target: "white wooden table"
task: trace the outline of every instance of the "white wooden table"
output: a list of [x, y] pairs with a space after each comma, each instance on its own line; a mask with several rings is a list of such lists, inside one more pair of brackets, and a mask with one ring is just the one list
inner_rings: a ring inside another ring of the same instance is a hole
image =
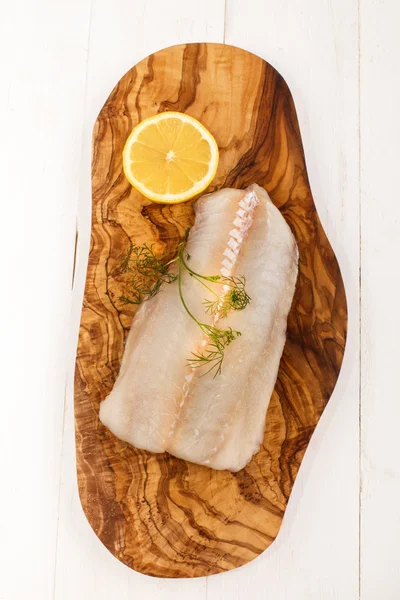
[[[0, 600], [157, 600], [161, 599], [220, 600], [258, 599], [275, 600], [399, 600], [400, 596], [400, 451], [397, 439], [400, 417], [400, 394], [398, 386], [400, 318], [399, 314], [400, 200], [396, 178], [400, 169], [399, 1], [393, 0], [38, 0], [2, 3], [1, 43], [1, 84], [2, 247], [3, 358], [1, 443], [2, 447]], [[296, 103], [313, 194], [323, 223], [343, 270], [349, 305], [349, 333], [346, 354], [339, 382], [308, 449], [277, 542], [254, 562], [231, 573], [193, 580], [157, 580], [129, 570], [106, 551], [88, 525], [79, 502], [75, 472], [72, 377], [89, 239], [90, 179], [90, 146], [92, 125], [109, 92], [124, 72], [146, 55], [168, 45], [194, 41], [225, 42], [251, 50], [272, 63], [287, 80]], [[78, 236], [75, 279], [72, 286], [76, 235]]]

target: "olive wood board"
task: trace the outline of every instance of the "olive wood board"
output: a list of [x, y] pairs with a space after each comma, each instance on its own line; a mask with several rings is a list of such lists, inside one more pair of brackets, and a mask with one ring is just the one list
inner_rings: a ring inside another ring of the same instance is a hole
[[[310, 190], [300, 132], [292, 96], [282, 76], [264, 60], [242, 49], [222, 44], [198, 43], [171, 47], [152, 54], [127, 72], [114, 88], [96, 120], [93, 135], [91, 243], [80, 328], [75, 377], [75, 419], [78, 484], [83, 509], [92, 528], [111, 553], [130, 568], [157, 577], [197, 577], [223, 572], [246, 564], [270, 546], [278, 534], [293, 485], [309, 441], [336, 384], [344, 353], [347, 323], [346, 297], [339, 266], [319, 219]], [[299, 278], [288, 322], [287, 339], [273, 396], [268, 409], [263, 445], [247, 466], [238, 473], [212, 470], [165, 454], [153, 454], [136, 449], [117, 438], [99, 422], [99, 403], [109, 394], [116, 379], [135, 307], [120, 302], [129, 282], [121, 269], [121, 259], [132, 241], [137, 245], [155, 242], [166, 251], [176, 246], [194, 220], [193, 201], [175, 205], [153, 204], [132, 187], [123, 174], [122, 155], [124, 144], [133, 127], [145, 117], [167, 110], [184, 112], [200, 120], [216, 138], [220, 152], [220, 164], [208, 192], [224, 187], [244, 188], [254, 182], [264, 187], [293, 230], [299, 249]]]

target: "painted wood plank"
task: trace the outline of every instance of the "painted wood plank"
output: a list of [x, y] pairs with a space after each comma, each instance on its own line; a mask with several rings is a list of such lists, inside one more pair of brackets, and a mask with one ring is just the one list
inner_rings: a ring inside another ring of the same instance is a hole
[[400, 596], [399, 548], [400, 528], [400, 473], [398, 440], [398, 425], [400, 418], [400, 407], [397, 375], [399, 352], [400, 317], [398, 309], [400, 290], [399, 268], [400, 244], [400, 206], [394, 178], [399, 168], [400, 141], [400, 122], [398, 115], [400, 100], [400, 84], [398, 76], [398, 58], [400, 50], [398, 27], [400, 16], [400, 5], [394, 0], [361, 0], [360, 42], [361, 69], [360, 73], [361, 95], [361, 214], [362, 233], [361, 268], [362, 279], [361, 300], [362, 332], [361, 336], [362, 368], [362, 408], [361, 412], [362, 434], [361, 559], [361, 600], [374, 600], [379, 597], [388, 600], [397, 600]]
[[136, 598], [153, 600], [170, 598], [176, 600], [189, 596], [194, 600], [203, 600], [206, 596], [206, 578], [198, 578], [192, 581], [155, 579], [133, 572], [120, 563], [104, 548], [90, 528], [82, 511], [77, 490], [74, 440], [72, 379], [89, 243], [91, 194], [90, 183], [90, 163], [92, 127], [99, 111], [112, 87], [131, 66], [155, 50], [177, 43], [195, 41], [223, 41], [224, 15], [224, 0], [207, 0], [201, 4], [178, 0], [162, 3], [157, 0], [141, 0], [134, 3], [124, 0], [115, 0], [111, 11], [107, 0], [93, 0], [93, 9], [90, 38], [84, 137], [78, 221], [79, 235], [71, 339], [69, 350], [69, 371], [64, 440], [56, 586], [55, 595], [56, 600], [85, 599], [94, 597], [99, 600], [117, 597], [122, 600]]
[[53, 597], [58, 511], [62, 428], [65, 392], [66, 354], [71, 301], [71, 279], [74, 253], [76, 213], [82, 131], [86, 49], [89, 19], [89, 1], [60, 3], [42, 0], [37, 3], [19, 1], [9, 5], [2, 15], [1, 34], [2, 77], [1, 114], [4, 119], [1, 138], [5, 143], [1, 161], [5, 176], [2, 180], [2, 238], [8, 265], [2, 275], [7, 285], [2, 295], [8, 306], [4, 311], [7, 343], [5, 365], [3, 360], [5, 387], [2, 391], [4, 409], [1, 436], [3, 463], [1, 500], [1, 544], [5, 555], [1, 558], [0, 597], [6, 600], [46, 600]]
[[337, 387], [314, 435], [299, 473], [280, 533], [275, 544], [256, 560], [238, 571], [208, 578], [208, 600], [242, 599], [250, 593], [257, 598], [320, 600], [338, 599], [354, 600], [358, 598], [358, 358], [358, 182], [358, 23], [357, 1], [321, 2], [314, 0], [308, 2], [228, 0], [226, 42], [251, 50], [270, 61], [286, 79], [294, 98], [299, 118], [311, 186], [321, 219], [341, 265], [346, 287], [349, 309], [349, 332], [345, 358]]

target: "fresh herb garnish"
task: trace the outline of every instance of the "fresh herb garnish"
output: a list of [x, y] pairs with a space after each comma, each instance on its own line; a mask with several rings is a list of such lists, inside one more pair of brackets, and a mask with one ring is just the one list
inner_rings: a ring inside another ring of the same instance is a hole
[[152, 246], [145, 245], [140, 247], [131, 245], [127, 253], [121, 260], [121, 268], [124, 273], [128, 272], [133, 273], [130, 291], [129, 289], [130, 296], [123, 296], [119, 299], [127, 304], [140, 304], [144, 301], [156, 295], [160, 289], [163, 283], [169, 284], [177, 280], [178, 276], [168, 272], [168, 266], [177, 260], [175, 258], [169, 261], [167, 259], [174, 256], [176, 249], [156, 257]]
[[250, 298], [245, 289], [245, 277], [224, 277], [222, 283], [227, 286], [229, 285], [230, 289], [225, 294], [222, 299], [222, 304], [221, 301], [221, 297], [216, 294], [216, 299], [214, 300], [205, 299], [203, 303], [208, 314], [214, 315], [218, 313], [221, 318], [226, 317], [230, 309], [231, 310], [242, 310], [250, 303]]
[[[189, 266], [190, 256], [184, 249], [187, 237], [187, 233], [185, 237], [174, 249], [166, 253], [156, 256], [152, 246], [146, 244], [140, 247], [132, 245], [121, 261], [122, 270], [133, 274], [129, 296], [123, 296], [119, 299], [125, 303], [138, 304], [156, 295], [164, 283], [168, 284], [178, 281], [178, 289], [181, 302], [187, 313], [197, 324], [209, 340], [202, 351], [192, 353], [192, 357], [187, 360], [188, 365], [194, 368], [209, 366], [207, 373], [214, 371], [214, 377], [221, 373], [223, 359], [226, 347], [242, 333], [231, 328], [224, 329], [216, 326], [217, 321], [227, 316], [230, 310], [242, 310], [250, 303], [250, 298], [245, 289], [245, 277], [227, 277], [220, 275], [205, 276], [198, 273]], [[214, 299], [204, 299], [205, 312], [214, 316], [214, 324], [210, 325], [202, 322], [189, 309], [184, 298], [182, 287], [182, 276], [185, 271], [194, 278], [213, 294]], [[216, 292], [206, 282], [222, 284], [221, 293]], [[177, 263], [178, 271], [177, 275], [169, 272], [169, 268], [172, 263]]]

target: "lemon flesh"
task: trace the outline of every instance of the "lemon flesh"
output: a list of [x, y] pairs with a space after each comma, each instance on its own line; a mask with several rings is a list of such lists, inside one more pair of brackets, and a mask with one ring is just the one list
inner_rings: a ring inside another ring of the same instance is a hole
[[142, 121], [132, 131], [125, 145], [123, 153], [123, 166], [126, 177], [135, 188], [146, 197], [156, 202], [167, 203], [178, 203], [188, 200], [206, 189], [214, 177], [218, 166], [219, 153], [216, 141], [204, 126], [194, 118], [180, 112], [163, 112]]

